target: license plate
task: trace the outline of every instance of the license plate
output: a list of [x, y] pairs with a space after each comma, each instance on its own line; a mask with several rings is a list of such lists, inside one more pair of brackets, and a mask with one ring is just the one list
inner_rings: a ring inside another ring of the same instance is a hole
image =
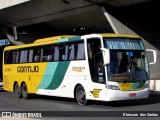
[[137, 95], [136, 93], [132, 93], [128, 95], [130, 96], [128, 97], [133, 97]]

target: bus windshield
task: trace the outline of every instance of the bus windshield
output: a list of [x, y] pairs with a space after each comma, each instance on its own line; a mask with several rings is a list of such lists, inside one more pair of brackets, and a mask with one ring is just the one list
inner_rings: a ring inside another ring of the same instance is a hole
[[139, 39], [134, 39], [136, 40], [125, 38], [126, 39], [118, 38], [107, 38], [105, 39], [104, 40], [104, 45], [105, 47], [110, 49], [110, 64], [107, 65], [108, 76], [108, 80], [111, 81], [132, 81], [132, 82], [148, 80], [149, 76], [148, 71], [148, 65], [147, 58], [146, 54], [144, 50], [144, 47], [141, 40]]

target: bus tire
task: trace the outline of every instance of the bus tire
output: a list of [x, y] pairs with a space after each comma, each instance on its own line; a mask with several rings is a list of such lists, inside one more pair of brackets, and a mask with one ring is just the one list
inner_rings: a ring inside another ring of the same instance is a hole
[[14, 85], [14, 90], [15, 94], [19, 97], [17, 98], [22, 98], [22, 93], [21, 89], [18, 84], [17, 81]]
[[76, 98], [77, 102], [81, 105], [85, 105], [87, 103], [86, 94], [84, 89], [82, 85], [79, 85], [76, 90]]
[[22, 97], [25, 99], [28, 99], [29, 97], [28, 89], [26, 83], [23, 83], [21, 89], [22, 93]]

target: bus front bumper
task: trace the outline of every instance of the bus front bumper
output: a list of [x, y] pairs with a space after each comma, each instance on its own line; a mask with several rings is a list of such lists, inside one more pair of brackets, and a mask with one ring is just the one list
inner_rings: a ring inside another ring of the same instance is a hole
[[147, 88], [139, 91], [127, 91], [113, 90], [108, 89], [107, 92], [108, 93], [107, 96], [107, 101], [112, 101], [125, 100], [140, 99], [148, 98], [149, 94], [149, 89]]

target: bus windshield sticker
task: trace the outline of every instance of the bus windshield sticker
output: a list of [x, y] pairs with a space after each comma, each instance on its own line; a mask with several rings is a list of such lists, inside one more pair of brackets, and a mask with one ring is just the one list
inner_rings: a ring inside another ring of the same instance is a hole
[[129, 52], [129, 56], [132, 57], [133, 57], [133, 52]]

